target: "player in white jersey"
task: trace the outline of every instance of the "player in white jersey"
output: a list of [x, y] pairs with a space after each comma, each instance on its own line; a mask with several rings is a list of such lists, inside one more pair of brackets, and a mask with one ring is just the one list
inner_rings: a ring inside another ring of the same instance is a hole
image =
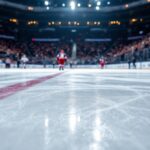
[[25, 54], [21, 57], [21, 61], [23, 65], [23, 68], [26, 68], [26, 65], [29, 60]]

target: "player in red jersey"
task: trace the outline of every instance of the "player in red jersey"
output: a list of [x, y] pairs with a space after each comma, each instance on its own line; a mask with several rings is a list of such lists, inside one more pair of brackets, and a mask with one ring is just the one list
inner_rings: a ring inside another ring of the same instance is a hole
[[103, 57], [99, 59], [100, 68], [103, 69], [105, 65], [105, 59]]
[[57, 56], [57, 61], [59, 65], [59, 70], [64, 70], [64, 65], [67, 60], [67, 57], [64, 51], [65, 50], [61, 50]]

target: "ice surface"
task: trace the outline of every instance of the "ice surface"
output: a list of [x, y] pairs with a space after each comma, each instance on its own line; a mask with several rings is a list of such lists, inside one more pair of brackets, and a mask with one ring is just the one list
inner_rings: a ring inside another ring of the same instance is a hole
[[[65, 70], [63, 74], [24, 90], [16, 92], [12, 95], [0, 100], [0, 150], [149, 150], [150, 148], [150, 71], [130, 70], [122, 70], [74, 69], [72, 70]], [[60, 71], [56, 70], [27, 70], [15, 70], [11, 71], [5, 70], [0, 71], [0, 88], [17, 83], [21, 83], [41, 77], [57, 73]]]

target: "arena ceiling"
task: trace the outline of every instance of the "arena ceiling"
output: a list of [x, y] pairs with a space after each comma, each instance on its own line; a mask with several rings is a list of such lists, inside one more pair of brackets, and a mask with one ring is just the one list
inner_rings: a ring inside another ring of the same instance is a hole
[[[45, 0], [8, 0], [8, 1], [20, 4], [23, 4], [33, 6], [44, 6], [45, 4]], [[113, 6], [116, 5], [120, 5], [129, 3], [138, 1], [139, 0], [99, 0], [100, 2], [101, 1], [101, 5], [104, 6], [108, 5], [108, 4], [112, 6], [113, 4]], [[48, 0], [50, 5], [54, 6], [55, 7], [61, 7], [62, 5], [63, 4], [68, 5], [70, 1], [71, 0]], [[95, 2], [99, 1], [97, 0], [75, 0], [76, 2], [81, 4], [82, 7], [87, 7], [89, 3], [90, 3], [94, 5]], [[108, 3], [109, 2], [111, 3]]]
[[[136, 35], [141, 31], [146, 33], [150, 27], [150, 14], [149, 16], [150, 9], [150, 5], [149, 0], [101, 0], [101, 6], [100, 4], [101, 9], [97, 11], [94, 9], [97, 4], [95, 0], [76, 0], [76, 4], [80, 3], [81, 5], [80, 7], [73, 11], [70, 9], [68, 5], [71, 0], [49, 0], [49, 5], [45, 6], [45, 0], [0, 0], [0, 30], [4, 33], [10, 33], [17, 35], [23, 35], [28, 33], [32, 35], [46, 36], [46, 33], [49, 38], [49, 35], [53, 36], [68, 34], [73, 31], [82, 32], [86, 35], [88, 33], [90, 37], [90, 35], [99, 37], [100, 36], [104, 37], [105, 36], [112, 36], [116, 37], [119, 35], [123, 34], [127, 37], [129, 34]], [[89, 8], [88, 5], [90, 3], [92, 4], [93, 8]], [[47, 7], [52, 7], [54, 8], [49, 10], [45, 9]], [[140, 6], [137, 2], [143, 2]], [[108, 5], [107, 1], [110, 1], [110, 5]], [[66, 4], [64, 8], [62, 4]], [[118, 10], [119, 6], [121, 9]]]

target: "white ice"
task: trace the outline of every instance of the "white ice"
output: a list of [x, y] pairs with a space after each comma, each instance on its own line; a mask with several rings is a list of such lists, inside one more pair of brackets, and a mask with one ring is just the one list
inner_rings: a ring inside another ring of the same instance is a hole
[[[0, 100], [0, 150], [150, 150], [150, 71], [143, 70], [121, 70], [77, 69], [69, 70], [64, 70], [64, 74], [56, 77], [22, 91], [17, 92], [12, 95]], [[27, 70], [6, 70], [4, 69], [0, 71], [0, 88], [17, 83], [28, 81], [59, 72], [58, 70]]]

